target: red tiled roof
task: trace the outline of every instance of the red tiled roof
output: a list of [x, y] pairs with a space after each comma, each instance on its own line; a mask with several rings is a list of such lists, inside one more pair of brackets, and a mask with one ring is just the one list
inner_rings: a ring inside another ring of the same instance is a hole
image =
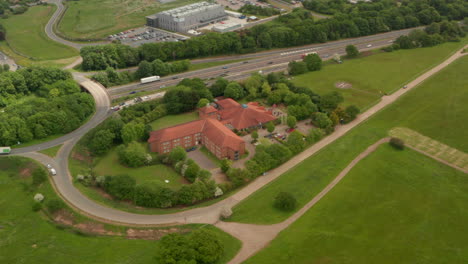
[[148, 144], [149, 143], [156, 141], [164, 142], [190, 135], [202, 132], [206, 120], [197, 120], [186, 123], [151, 132], [148, 140]]
[[225, 98], [227, 99], [220, 100], [215, 103], [222, 107], [222, 109], [227, 109], [240, 107], [241, 105], [237, 102], [230, 98]]
[[199, 109], [199, 111], [205, 114], [212, 113], [212, 112], [216, 112], [217, 110], [217, 109], [210, 105], [208, 106], [206, 106]]
[[239, 130], [255, 126], [261, 123], [263, 124], [272, 121], [276, 119], [272, 114], [263, 107], [258, 105], [256, 102], [252, 102], [245, 105], [239, 105], [236, 107], [231, 107], [227, 109], [223, 109], [219, 111], [221, 118], [221, 122], [224, 124], [229, 124], [233, 127]]
[[213, 119], [202, 119], [171, 127], [151, 132], [148, 140], [148, 144], [156, 141], [163, 142], [170, 141], [175, 139], [180, 138], [202, 132], [211, 141], [218, 146], [223, 147], [227, 147], [234, 150], [240, 150], [240, 145], [245, 141], [238, 136], [218, 121]]
[[206, 119], [205, 130], [204, 128], [204, 133], [209, 139], [211, 141], [217, 145], [223, 147], [227, 147], [234, 150], [239, 150], [242, 143], [244, 143], [244, 140], [218, 121], [211, 119]]

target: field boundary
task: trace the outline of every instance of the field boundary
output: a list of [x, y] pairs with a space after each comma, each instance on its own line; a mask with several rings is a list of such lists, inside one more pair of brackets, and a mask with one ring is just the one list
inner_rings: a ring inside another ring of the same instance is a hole
[[419, 152], [437, 160], [447, 165], [462, 171], [465, 173], [468, 173], [468, 154], [444, 144], [440, 142], [417, 132], [411, 129], [403, 127], [397, 127], [390, 130], [389, 133], [390, 136], [399, 138], [403, 140], [407, 146]]

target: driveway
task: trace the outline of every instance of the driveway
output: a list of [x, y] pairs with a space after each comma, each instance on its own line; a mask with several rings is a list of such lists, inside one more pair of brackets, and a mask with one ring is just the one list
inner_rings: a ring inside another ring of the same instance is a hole
[[210, 171], [218, 167], [215, 163], [214, 161], [213, 161], [203, 153], [202, 153], [200, 149], [197, 149], [193, 151], [187, 153], [188, 158], [193, 159], [200, 167], [209, 171]]

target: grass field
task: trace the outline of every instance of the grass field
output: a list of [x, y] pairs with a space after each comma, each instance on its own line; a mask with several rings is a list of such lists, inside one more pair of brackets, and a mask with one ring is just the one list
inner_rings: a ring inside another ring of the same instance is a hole
[[169, 9], [191, 3], [198, 2], [197, 0], [178, 0], [172, 3], [162, 4], [153, 0], [82, 0], [78, 1], [70, 1], [66, 2], [67, 8], [63, 17], [58, 26], [59, 31], [71, 38], [91, 39], [106, 38], [108, 35], [117, 33], [127, 29], [143, 26], [146, 23], [145, 16], [159, 12], [163, 10]]
[[[401, 50], [389, 53], [381, 53], [366, 57], [349, 60], [345, 60], [343, 64], [328, 64], [323, 67], [321, 71], [307, 73], [299, 76], [294, 77], [293, 82], [297, 85], [310, 88], [315, 92], [321, 94], [333, 91], [339, 91], [345, 98], [344, 106], [355, 105], [361, 109], [365, 109], [373, 104], [375, 104], [384, 93], [390, 93], [396, 89], [400, 88], [420, 74], [440, 62], [458, 48], [461, 48], [468, 40], [466, 37], [462, 43], [445, 43], [439, 46], [428, 48], [423, 48], [408, 50]], [[335, 85], [338, 82], [345, 82], [349, 83], [353, 86], [348, 89], [336, 88]]]
[[[9, 49], [6, 49], [6, 52], [9, 56], [13, 50], [18, 54], [12, 58], [14, 59], [19, 56], [25, 58], [26, 65], [37, 61], [41, 61], [58, 60], [73, 57], [78, 55], [78, 51], [70, 47], [60, 44], [49, 39], [45, 33], [44, 29], [47, 22], [55, 10], [56, 6], [36, 6], [28, 9], [28, 11], [20, 15], [15, 15], [3, 20], [2, 23], [7, 31], [7, 41], [9, 45]], [[25, 64], [20, 61], [16, 62], [25, 66]], [[2, 45], [2, 50], [7, 45]]]
[[421, 85], [410, 91], [394, 103], [375, 115], [367, 121], [295, 167], [236, 206], [231, 221], [265, 224], [277, 223], [285, 219], [293, 213], [281, 212], [273, 208], [272, 203], [276, 194], [281, 191], [286, 191], [294, 194], [298, 202], [298, 208], [302, 207], [324, 188], [327, 184], [359, 154], [376, 141], [388, 135], [389, 130], [395, 127], [407, 127], [433, 139], [464, 152], [468, 152], [468, 142], [466, 138], [466, 132], [468, 128], [468, 122], [464, 122], [468, 115], [467, 94], [468, 81], [465, 70], [468, 66], [468, 57], [466, 56], [456, 61]]
[[53, 147], [40, 151], [39, 152], [48, 156], [54, 158], [59, 150], [62, 146], [62, 144], [61, 144], [59, 145], [58, 145], [54, 147]]
[[341, 182], [315, 206], [283, 232], [266, 248], [246, 262], [258, 264], [269, 263], [346, 263], [350, 264], [373, 263], [385, 264], [402, 263], [438, 263], [463, 264], [468, 258], [468, 211], [466, 207], [468, 200], [468, 179], [467, 175], [411, 150], [399, 151], [394, 149], [387, 144], [379, 147], [376, 151], [357, 164]]
[[[7, 263], [80, 263], [153, 263], [159, 241], [145, 240], [130, 240], [123, 237], [101, 236], [88, 235], [75, 233], [70, 229], [59, 227], [53, 223], [42, 213], [32, 211], [33, 197], [36, 193], [42, 193], [46, 200], [57, 196], [48, 182], [44, 183], [38, 187], [30, 189], [31, 179], [27, 170], [36, 168], [36, 164], [27, 159], [15, 157], [0, 158], [0, 192], [2, 196], [0, 203], [0, 253], [0, 263]], [[225, 248], [224, 255], [219, 263], [225, 263], [234, 256], [241, 246], [240, 241], [212, 226], [207, 225], [203, 226], [193, 225], [186, 228], [208, 228], [214, 230], [219, 236]], [[106, 228], [116, 231], [126, 230], [126, 227], [113, 227], [106, 225]]]
[[176, 115], [169, 115], [156, 120], [151, 123], [150, 124], [154, 130], [156, 130], [169, 127], [188, 122], [193, 121], [198, 119], [198, 113], [196, 112], [189, 112], [191, 113], [187, 113]]
[[[116, 149], [114, 148], [104, 156], [96, 160], [96, 164], [94, 168], [96, 175], [107, 175], [114, 176], [124, 174], [126, 174], [134, 178], [138, 184], [147, 185], [155, 185], [167, 187], [176, 190], [182, 186], [184, 179], [171, 168], [164, 165], [158, 165], [146, 166], [138, 168], [130, 168], [123, 166], [119, 163]], [[165, 183], [165, 180], [169, 180], [169, 183]]]

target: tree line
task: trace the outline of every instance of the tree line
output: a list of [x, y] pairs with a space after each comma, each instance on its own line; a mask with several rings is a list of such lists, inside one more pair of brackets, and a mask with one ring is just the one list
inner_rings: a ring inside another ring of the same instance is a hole
[[[444, 20], [458, 20], [468, 16], [468, 9], [466, 1], [458, 0], [448, 0], [432, 1], [428, 0], [408, 1], [385, 0], [357, 4], [334, 12], [334, 17], [315, 21], [308, 10], [299, 7], [287, 14], [281, 15], [271, 22], [262, 24], [237, 32], [219, 33], [211, 32], [201, 36], [178, 42], [146, 43], [137, 48], [134, 48], [120, 44], [113, 44], [84, 47], [81, 51], [83, 62], [82, 66], [84, 70], [103, 70], [108, 67], [119, 68], [124, 68], [137, 65], [144, 60], [149, 62], [158, 59], [162, 61], [167, 61], [226, 54], [236, 54], [252, 52], [268, 49], [327, 42], [333, 40], [370, 35], [395, 30], [426, 25]], [[315, 10], [314, 1], [307, 1], [303, 3], [307, 9]], [[332, 5], [335, 1], [328, 1], [324, 3]], [[346, 0], [336, 0], [341, 3]]]
[[238, 10], [239, 12], [252, 15], [269, 16], [279, 15], [280, 13], [281, 12], [277, 9], [269, 7], [256, 6], [256, 5], [249, 4], [245, 4]]
[[70, 73], [57, 68], [32, 66], [34, 67], [23, 68], [15, 72], [6, 72], [0, 73], [0, 145], [10, 145], [27, 142], [36, 139], [44, 138], [48, 136], [68, 133], [79, 127], [94, 111], [94, 101], [91, 95], [81, 91], [80, 87], [72, 78]]

